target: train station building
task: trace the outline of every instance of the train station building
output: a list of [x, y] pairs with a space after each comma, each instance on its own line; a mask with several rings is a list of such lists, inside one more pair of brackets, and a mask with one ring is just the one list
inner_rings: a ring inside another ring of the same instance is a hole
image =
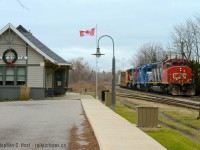
[[10, 23], [3, 27], [0, 31], [0, 99], [18, 99], [20, 91], [20, 86], [28, 84], [30, 87], [30, 99], [42, 99], [48, 96], [53, 96], [56, 94], [65, 94], [68, 87], [69, 77], [69, 71], [73, 66], [54, 52], [46, 46], [21, 25], [16, 28]]

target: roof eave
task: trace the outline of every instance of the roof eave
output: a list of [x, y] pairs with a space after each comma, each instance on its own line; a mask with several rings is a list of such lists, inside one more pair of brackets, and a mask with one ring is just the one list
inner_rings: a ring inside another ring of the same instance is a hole
[[68, 66], [71, 70], [72, 68], [72, 64], [66, 63], [57, 63], [57, 65], [62, 66]]
[[6, 30], [10, 28], [20, 37], [29, 45], [39, 53], [47, 59], [53, 63], [56, 64], [56, 61], [47, 55], [38, 48], [37, 47], [36, 45], [35, 45], [31, 42], [21, 33], [10, 23], [7, 24], [7, 25], [0, 30], [0, 34], [4, 33]]

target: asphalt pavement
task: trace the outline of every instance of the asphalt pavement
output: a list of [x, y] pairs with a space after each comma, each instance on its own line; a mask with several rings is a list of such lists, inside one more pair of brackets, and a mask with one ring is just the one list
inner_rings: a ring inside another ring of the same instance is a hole
[[81, 133], [82, 128], [81, 124], [84, 120], [82, 105], [80, 100], [35, 100], [33, 101], [27, 101], [5, 102], [1, 102], [0, 105], [0, 150], [52, 150], [64, 150], [69, 149], [68, 145], [70, 141], [70, 131], [75, 125]]

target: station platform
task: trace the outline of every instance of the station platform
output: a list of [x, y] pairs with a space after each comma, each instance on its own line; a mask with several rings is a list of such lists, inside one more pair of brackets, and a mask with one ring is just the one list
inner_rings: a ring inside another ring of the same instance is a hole
[[114, 112], [98, 100], [95, 99], [91, 96], [87, 96], [81, 95], [81, 99], [83, 107], [83, 108], [90, 123], [93, 129], [95, 135], [99, 144], [100, 150], [166, 150], [166, 148], [164, 147], [152, 138], [138, 128], [137, 129], [136, 125], [132, 124]]

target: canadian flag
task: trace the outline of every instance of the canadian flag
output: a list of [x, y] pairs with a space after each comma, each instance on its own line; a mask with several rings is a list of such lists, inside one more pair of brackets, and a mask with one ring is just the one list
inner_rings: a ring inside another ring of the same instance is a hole
[[87, 36], [87, 35], [92, 36], [94, 36], [95, 28], [92, 28], [92, 29], [84, 31], [80, 30], [80, 37]]

